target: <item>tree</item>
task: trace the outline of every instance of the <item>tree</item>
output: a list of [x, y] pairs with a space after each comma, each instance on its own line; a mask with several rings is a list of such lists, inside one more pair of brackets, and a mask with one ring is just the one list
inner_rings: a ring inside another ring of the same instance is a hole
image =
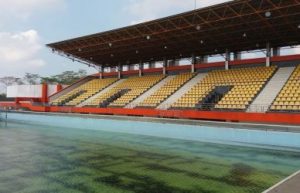
[[17, 85], [23, 84], [22, 79], [20, 78], [15, 77], [11, 76], [6, 76], [8, 77], [1, 77], [0, 80], [0, 93], [5, 93], [8, 86]]
[[15, 100], [12, 98], [8, 98], [7, 99], [6, 94], [0, 94], [0, 101], [11, 101]]
[[84, 70], [80, 70], [77, 72], [71, 71], [67, 71], [63, 72], [60, 74], [48, 77], [41, 77], [41, 81], [42, 83], [55, 84], [59, 83], [60, 84], [71, 84], [77, 80], [87, 75], [87, 72]]
[[41, 79], [40, 75], [36, 74], [26, 73], [23, 79], [24, 81], [31, 85], [39, 84], [40, 83], [40, 79]]
[[20, 78], [15, 77], [11, 76], [6, 76], [8, 77], [4, 77], [0, 78], [0, 83], [4, 85], [5, 87], [13, 85], [18, 85], [23, 84], [22, 79]]

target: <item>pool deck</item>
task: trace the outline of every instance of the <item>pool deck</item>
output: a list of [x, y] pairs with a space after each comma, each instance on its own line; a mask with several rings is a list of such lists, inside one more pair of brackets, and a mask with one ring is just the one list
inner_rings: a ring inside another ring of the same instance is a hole
[[263, 192], [264, 193], [299, 193], [300, 191], [300, 171], [299, 171], [292, 175], [280, 182]]
[[201, 126], [225, 127], [240, 129], [245, 129], [265, 131], [272, 131], [289, 132], [300, 133], [300, 125], [289, 125], [271, 124], [253, 123], [229, 122], [209, 121], [201, 120], [179, 119], [164, 118], [148, 117], [121, 116], [113, 115], [104, 115], [86, 114], [64, 113], [54, 113], [44, 112], [40, 113], [29, 111], [12, 111], [10, 112], [17, 113], [34, 114], [55, 116], [60, 115], [58, 116], [64, 115], [62, 116], [77, 117], [90, 118], [99, 119], [103, 119], [120, 120], [129, 121], [152, 122], [170, 124], [194, 125]]

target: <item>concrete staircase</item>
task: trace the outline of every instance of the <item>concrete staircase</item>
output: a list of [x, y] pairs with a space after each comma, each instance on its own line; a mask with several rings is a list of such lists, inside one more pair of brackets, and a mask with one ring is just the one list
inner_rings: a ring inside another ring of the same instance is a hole
[[101, 91], [93, 96], [84, 101], [80, 104], [75, 107], [82, 107], [86, 105], [90, 102], [94, 100], [96, 98], [104, 93], [106, 93], [108, 91], [121, 83], [127, 79], [121, 79], [117, 81], [112, 84]]
[[246, 112], [258, 112], [263, 113], [267, 111], [272, 104], [276, 97], [282, 89], [289, 78], [293, 72], [295, 68], [296, 67], [282, 67], [277, 70], [277, 71], [270, 80], [265, 87], [259, 94], [249, 107]]
[[137, 98], [127, 105], [126, 104], [125, 108], [132, 109], [139, 105], [142, 102], [147, 98], [157, 91], [159, 89], [169, 81], [175, 78], [175, 76], [168, 76], [162, 80], [158, 83], [143, 94]]
[[197, 75], [184, 85], [166, 100], [157, 107], [157, 109], [165, 110], [171, 107], [172, 103], [173, 104], [179, 99], [188, 91], [194, 86], [198, 83], [204, 79], [207, 74], [208, 73], [201, 73]]

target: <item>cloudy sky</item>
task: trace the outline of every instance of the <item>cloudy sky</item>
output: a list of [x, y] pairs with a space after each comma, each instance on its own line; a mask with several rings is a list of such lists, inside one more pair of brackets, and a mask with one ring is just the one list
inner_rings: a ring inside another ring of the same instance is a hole
[[[98, 32], [108, 30], [157, 18], [194, 9], [194, 0], [115, 0], [111, 1], [103, 0], [90, 0], [86, 1], [78, 0], [0, 0], [0, 70], [0, 76], [23, 76], [24, 72], [37, 73], [44, 75], [51, 75], [67, 70], [88, 69], [80, 63], [75, 63], [54, 54], [45, 46], [45, 44], [71, 38]], [[224, 2], [227, 0], [197, 0], [197, 8]]]

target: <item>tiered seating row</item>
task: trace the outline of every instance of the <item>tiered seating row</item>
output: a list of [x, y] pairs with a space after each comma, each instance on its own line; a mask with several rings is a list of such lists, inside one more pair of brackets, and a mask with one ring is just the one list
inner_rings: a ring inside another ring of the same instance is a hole
[[282, 111], [300, 111], [300, 65], [298, 65], [289, 79], [284, 87], [276, 98], [272, 106], [271, 105], [271, 110]]
[[154, 93], [143, 101], [143, 102], [138, 105], [138, 106], [143, 107], [156, 107], [170, 96], [195, 75], [191, 73], [185, 73], [176, 76], [172, 79], [169, 81]]
[[[94, 79], [76, 88], [55, 100], [50, 104], [55, 105], [62, 105], [74, 106], [79, 104], [83, 101], [92, 96], [98, 92], [105, 88], [116, 81], [118, 79], [114, 78], [110, 78], [106, 79]], [[74, 96], [73, 98], [71, 97]], [[67, 100], [70, 99], [69, 101]]]
[[130, 77], [128, 78], [118, 85], [114, 87], [108, 91], [97, 97], [86, 106], [98, 106], [117, 93], [121, 90], [128, 89], [129, 91], [118, 99], [111, 103], [109, 106], [114, 107], [122, 107], [126, 105], [146, 91], [157, 83], [165, 77], [162, 75], [151, 75], [153, 76], [134, 77]]
[[178, 101], [171, 106], [174, 108], [195, 108], [197, 104], [201, 104], [202, 100], [211, 92], [213, 91], [216, 86], [234, 86], [215, 106], [215, 108], [220, 109], [241, 109], [245, 110], [247, 107], [262, 88], [263, 86], [276, 70], [276, 67], [254, 67], [252, 68], [248, 68], [228, 70], [223, 70], [213, 71], [208, 74], [203, 80], [196, 85], [184, 95]]

